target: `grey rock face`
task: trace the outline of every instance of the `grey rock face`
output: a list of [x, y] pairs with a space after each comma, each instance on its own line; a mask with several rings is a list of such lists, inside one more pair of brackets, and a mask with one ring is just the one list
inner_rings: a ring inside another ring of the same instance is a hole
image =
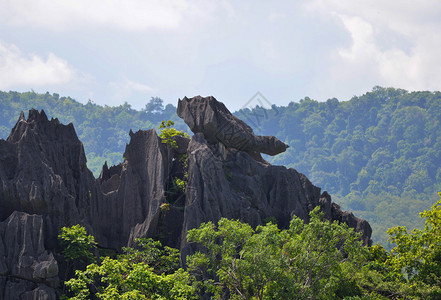
[[185, 97], [178, 102], [177, 115], [183, 119], [194, 133], [203, 133], [206, 139], [211, 143], [221, 142], [228, 148], [233, 148], [247, 152], [254, 157], [260, 157], [260, 153], [264, 153], [270, 155], [275, 155], [285, 151], [289, 147], [273, 136], [255, 136], [252, 129], [245, 122], [232, 115], [223, 103], [219, 102], [212, 96], [204, 98], [200, 96], [197, 96], [189, 99]]
[[0, 139], [0, 221], [4, 220], [14, 211], [19, 211], [42, 215], [45, 225], [45, 244], [51, 248], [56, 247], [58, 232], [62, 226], [87, 223], [88, 212], [87, 208], [93, 197], [96, 197], [95, 180], [92, 173], [87, 169], [83, 145], [78, 139], [72, 124], [63, 125], [56, 119], [48, 120], [43, 111], [30, 110], [27, 121], [22, 113], [17, 123], [6, 141]]
[[293, 169], [288, 169], [284, 167], [264, 164], [254, 160], [251, 156], [242, 151], [226, 148], [221, 144], [209, 144], [202, 133], [198, 133], [193, 136], [188, 149], [189, 160], [188, 181], [181, 248], [184, 254], [192, 253], [184, 238], [188, 230], [197, 227], [203, 222], [211, 221], [216, 222], [223, 217], [237, 219], [255, 226], [262, 224], [265, 219], [276, 218], [281, 228], [287, 228], [293, 215], [297, 216], [304, 220], [308, 220], [310, 211], [316, 206], [320, 206], [328, 219], [345, 222], [356, 230], [363, 233], [363, 239], [366, 244], [370, 243], [371, 228], [367, 222], [356, 217], [352, 214], [340, 210], [339, 206], [331, 202], [331, 198], [326, 192], [322, 193], [320, 189], [312, 184], [307, 177]]
[[31, 215], [21, 212], [13, 212], [9, 218], [0, 224], [0, 278], [2, 278], [4, 283], [0, 286], [0, 299], [56, 299], [54, 289], [59, 285], [58, 270], [58, 265], [52, 253], [45, 250], [44, 245], [43, 220], [40, 215]]
[[162, 143], [155, 130], [141, 130], [135, 133], [130, 132], [131, 139], [124, 154], [125, 162], [120, 166], [106, 170], [106, 165], [100, 178], [101, 189], [106, 193], [101, 200], [92, 204], [92, 213], [91, 223], [98, 242], [108, 247], [118, 249], [138, 237], [151, 236], [156, 229], [157, 218], [160, 211], [160, 205], [164, 202], [171, 161], [171, 149]]
[[0, 140], [0, 217], [2, 237], [0, 241], [0, 249], [5, 255], [0, 255], [0, 274], [6, 276], [0, 279], [0, 299], [56, 299], [53, 287], [57, 286], [59, 281], [58, 266], [51, 251], [59, 246], [57, 237], [61, 227], [82, 223], [92, 233], [89, 223], [89, 203], [98, 201], [100, 195], [93, 175], [87, 168], [83, 145], [78, 139], [72, 124], [63, 125], [56, 119], [49, 120], [43, 111], [30, 110], [27, 120], [22, 113], [7, 140]]

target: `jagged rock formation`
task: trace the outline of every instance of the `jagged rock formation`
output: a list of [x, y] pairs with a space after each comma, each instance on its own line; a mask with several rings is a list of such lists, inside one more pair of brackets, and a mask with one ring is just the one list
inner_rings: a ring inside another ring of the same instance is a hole
[[171, 162], [171, 149], [162, 143], [155, 130], [151, 129], [134, 133], [130, 132], [131, 141], [127, 146], [124, 154], [125, 160], [122, 165], [108, 169], [106, 164], [98, 181], [104, 194], [100, 200], [92, 203], [91, 212], [91, 223], [98, 242], [106, 247], [117, 249], [127, 245], [128, 241], [140, 236], [152, 236], [155, 231], [160, 211], [160, 206], [165, 200], [166, 183], [168, 179]]
[[365, 244], [371, 244], [370, 237], [372, 231], [367, 221], [357, 218], [351, 213], [343, 212], [337, 204], [331, 202], [330, 196], [311, 183], [306, 176], [293, 169], [269, 165], [256, 161], [246, 153], [238, 150], [225, 148], [222, 144], [209, 144], [201, 132], [193, 136], [189, 146], [189, 176], [187, 190], [184, 221], [181, 239], [181, 248], [184, 254], [192, 253], [191, 247], [186, 243], [185, 237], [188, 230], [197, 227], [203, 222], [216, 221], [223, 217], [241, 220], [255, 226], [262, 224], [265, 219], [275, 218], [281, 227], [287, 228], [292, 216], [295, 215], [305, 220], [309, 220], [309, 213], [315, 206], [320, 206], [328, 219], [345, 222], [359, 232], [363, 232], [363, 240]]
[[79, 141], [72, 124], [63, 125], [56, 119], [48, 120], [44, 112], [30, 110], [27, 121], [22, 112], [17, 123], [6, 141], [0, 139], [0, 221], [4, 220], [15, 210], [29, 213], [42, 215], [44, 221], [45, 239], [45, 245], [51, 249], [57, 246], [57, 233], [62, 226], [80, 223], [87, 224], [87, 208], [93, 194], [97, 194], [93, 174], [87, 169], [86, 160], [82, 143]]
[[91, 230], [88, 220], [88, 207], [98, 193], [93, 175], [87, 168], [83, 145], [78, 139], [72, 124], [63, 125], [56, 119], [48, 120], [44, 112], [31, 110], [26, 121], [23, 112], [7, 140], [0, 140], [0, 222], [3, 221], [1, 231], [5, 252], [0, 251], [0, 258], [5, 253], [4, 261], [7, 267], [0, 275], [0, 299], [55, 299], [55, 289], [59, 281], [57, 264], [52, 254], [44, 249], [58, 249], [57, 235], [61, 227], [80, 223]]
[[177, 113], [186, 123], [194, 133], [203, 133], [207, 140], [211, 143], [221, 142], [228, 148], [233, 148], [244, 151], [248, 153], [257, 160], [261, 160], [260, 153], [264, 153], [270, 155], [275, 155], [285, 151], [289, 147], [273, 136], [255, 136], [252, 129], [245, 122], [232, 115], [223, 103], [219, 102], [213, 97], [205, 97], [198, 96], [189, 99], [186, 97], [178, 101]]
[[[99, 178], [95, 179], [87, 167], [83, 147], [76, 134], [72, 124], [63, 125], [56, 119], [48, 120], [43, 111], [30, 110], [27, 121], [23, 113], [6, 141], [0, 139], [0, 226], [0, 297], [7, 299], [57, 299], [54, 289], [62, 278], [51, 251], [60, 252], [57, 236], [61, 227], [81, 224], [94, 236], [101, 247], [117, 249], [132, 244], [138, 237], [156, 237], [167, 245], [180, 248], [184, 256], [194, 250], [185, 241], [187, 231], [207, 221], [217, 222], [221, 217], [235, 218], [255, 226], [270, 218], [276, 219], [281, 227], [287, 227], [293, 214], [307, 221], [309, 211], [319, 205], [328, 219], [343, 221], [363, 234], [365, 244], [370, 244], [371, 229], [368, 223], [347, 212], [342, 212], [326, 192], [322, 193], [302, 174], [293, 169], [270, 165], [261, 158], [260, 153], [276, 154], [284, 151], [288, 146], [274, 137], [256, 136], [246, 124], [233, 116], [224, 105], [212, 97], [204, 98], [199, 96], [191, 99], [185, 98], [179, 101], [178, 113], [195, 133], [191, 140], [176, 136], [177, 149], [163, 143], [154, 129], [130, 132], [131, 139], [125, 150], [123, 163], [109, 168], [106, 163]], [[177, 179], [188, 181], [184, 191], [176, 185]], [[167, 209], [163, 209], [163, 203], [168, 203]]]
[[58, 270], [58, 265], [52, 253], [45, 250], [44, 244], [43, 221], [42, 217], [38, 215], [30, 215], [25, 213], [14, 211], [5, 222], [0, 223], [0, 299], [55, 299], [55, 288], [59, 285]]

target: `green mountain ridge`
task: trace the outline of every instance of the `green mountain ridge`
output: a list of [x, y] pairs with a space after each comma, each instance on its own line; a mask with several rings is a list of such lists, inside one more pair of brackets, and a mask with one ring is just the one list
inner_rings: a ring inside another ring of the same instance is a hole
[[[265, 157], [270, 163], [294, 168], [303, 173], [316, 185], [329, 192], [335, 201], [355, 214], [368, 220], [373, 228], [373, 240], [387, 246], [386, 229], [395, 226], [422, 227], [422, 222], [417, 213], [428, 208], [439, 198], [436, 193], [441, 187], [441, 92], [409, 92], [400, 89], [375, 87], [372, 91], [348, 101], [340, 101], [334, 98], [321, 103], [307, 97], [297, 102], [291, 102], [286, 106], [273, 106], [269, 109], [258, 107], [238, 111], [234, 114], [249, 124], [257, 134], [276, 136], [291, 146], [286, 152], [274, 157]], [[47, 94], [8, 92], [0, 92], [0, 138], [6, 138], [17, 120], [20, 112], [31, 108], [43, 109], [49, 117], [56, 117], [63, 123], [73, 123], [80, 139], [84, 145], [90, 168], [97, 177], [106, 159], [109, 165], [122, 162], [122, 154], [129, 139], [129, 130], [158, 128], [162, 120], [173, 120], [177, 129], [188, 131], [188, 127], [176, 114], [176, 108], [170, 104], [164, 108], [158, 98], [152, 98], [144, 110], [136, 111], [128, 103], [115, 107], [97, 105], [90, 101], [86, 104], [82, 104], [69, 97], [61, 97], [57, 94]]]

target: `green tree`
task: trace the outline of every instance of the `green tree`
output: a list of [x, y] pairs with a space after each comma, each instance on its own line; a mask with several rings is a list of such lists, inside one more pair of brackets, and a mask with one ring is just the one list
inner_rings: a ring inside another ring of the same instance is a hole
[[175, 139], [175, 136], [179, 136], [187, 138], [191, 137], [188, 134], [173, 127], [174, 126], [174, 122], [170, 120], [168, 121], [162, 120], [160, 127], [159, 125], [160, 132], [159, 136], [162, 140], [163, 143], [168, 144], [173, 148], [177, 148], [178, 147], [177, 143]]
[[70, 299], [75, 300], [96, 298], [105, 300], [110, 299], [183, 299], [196, 299], [196, 287], [193, 285], [191, 276], [185, 271], [179, 267], [179, 251], [168, 247], [162, 247], [160, 242], [149, 239], [138, 239], [136, 248], [123, 248], [125, 253], [114, 259], [105, 256], [100, 264], [95, 263], [88, 265], [85, 271], [76, 270], [76, 277], [71, 279], [65, 283], [70, 291]]
[[92, 235], [88, 235], [84, 227], [78, 224], [70, 227], [63, 227], [60, 232], [59, 237], [60, 243], [64, 248], [62, 252], [67, 261], [74, 261], [79, 260], [83, 262], [88, 263], [95, 261], [95, 257], [93, 253], [97, 243]]
[[88, 265], [86, 271], [76, 271], [76, 278], [71, 279], [66, 283], [73, 295], [68, 299], [77, 300], [89, 299], [92, 297], [99, 299], [131, 299], [135, 300], [140, 299], [196, 299], [196, 289], [192, 286], [190, 275], [181, 268], [168, 275], [155, 273], [153, 268], [144, 263], [133, 263], [124, 258], [116, 259], [105, 257], [100, 265], [96, 264]]
[[144, 111], [147, 113], [159, 114], [163, 112], [164, 110], [163, 101], [161, 98], [157, 97], [151, 97], [151, 99], [145, 106]]
[[441, 198], [430, 209], [420, 213], [421, 217], [426, 219], [424, 229], [413, 229], [410, 233], [405, 226], [399, 226], [389, 229], [388, 233], [392, 242], [397, 245], [391, 251], [391, 255], [387, 262], [394, 268], [396, 272], [402, 272], [414, 296], [426, 299], [441, 299]]
[[66, 273], [66, 278], [70, 270], [72, 264], [79, 263], [83, 263], [87, 264], [95, 261], [94, 251], [96, 248], [97, 243], [92, 235], [88, 235], [85, 228], [79, 224], [69, 227], [62, 227], [58, 236], [58, 237], [63, 248], [62, 252], [67, 262]]
[[212, 294], [216, 298], [221, 298], [226, 291], [232, 299], [329, 299], [340, 296], [361, 295], [361, 290], [356, 286], [347, 285], [365, 260], [367, 249], [361, 245], [360, 236], [343, 224], [326, 221], [317, 207], [310, 214], [310, 223], [305, 223], [297, 217], [293, 217], [288, 230], [279, 230], [276, 225], [269, 223], [264, 226], [258, 226], [255, 231], [248, 225], [235, 220], [221, 219], [217, 227], [211, 222], [202, 224], [200, 228], [190, 230], [187, 237], [189, 241], [198, 243], [204, 247], [204, 251], [196, 253], [188, 258], [189, 268], [202, 282], [207, 292]]
[[123, 251], [124, 253], [121, 257], [128, 260], [131, 263], [143, 263], [148, 265], [152, 267], [154, 272], [158, 274], [162, 274], [164, 273], [168, 274], [172, 273], [179, 268], [179, 256], [180, 258], [179, 250], [174, 248], [168, 247], [166, 246], [162, 247], [161, 243], [152, 239], [141, 238], [136, 240], [136, 246], [132, 248], [133, 247], [123, 247]]

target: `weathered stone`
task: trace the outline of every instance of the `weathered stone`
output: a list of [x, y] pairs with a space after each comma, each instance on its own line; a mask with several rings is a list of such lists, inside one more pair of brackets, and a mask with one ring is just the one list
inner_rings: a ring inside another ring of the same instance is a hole
[[106, 194], [112, 192], [116, 191], [119, 187], [120, 183], [122, 168], [122, 164], [120, 164], [116, 166], [112, 166], [108, 169], [107, 160], [104, 165], [101, 173], [98, 179], [98, 181], [101, 187], [102, 192]]
[[0, 221], [5, 220], [14, 210], [41, 215], [45, 221], [45, 242], [48, 247], [53, 248], [57, 246], [57, 235], [62, 226], [80, 223], [87, 223], [88, 212], [87, 208], [89, 204], [97, 194], [95, 180], [92, 173], [87, 169], [83, 145], [78, 139], [72, 124], [63, 125], [56, 119], [48, 120], [43, 111], [30, 110], [27, 121], [22, 113], [17, 123], [6, 141], [0, 141]]
[[[0, 288], [0, 299], [9, 300], [54, 300], [58, 299], [56, 292], [54, 289], [44, 284], [36, 285], [28, 281], [23, 280], [16, 278], [10, 278], [5, 284], [3, 289]], [[4, 291], [4, 294], [1, 293]]]
[[[49, 286], [52, 292], [46, 295], [53, 295], [53, 298], [34, 298], [37, 299], [55, 299], [55, 288], [59, 285], [58, 270], [58, 265], [52, 253], [48, 252], [44, 248], [43, 220], [40, 215], [31, 215], [21, 212], [14, 211], [8, 219], [0, 224], [0, 253], [0, 257], [4, 258], [1, 275], [6, 278], [4, 288], [0, 288], [0, 295], [5, 295], [3, 299], [20, 299], [13, 295], [20, 295], [26, 291], [38, 289], [40, 285]], [[41, 292], [34, 295], [45, 294]], [[22, 298], [25, 299], [35, 299], [33, 298]]]
[[185, 215], [181, 240], [184, 255], [192, 252], [185, 239], [188, 230], [197, 227], [203, 222], [211, 221], [216, 222], [223, 217], [240, 220], [254, 226], [261, 225], [266, 218], [275, 218], [281, 228], [287, 228], [293, 215], [297, 216], [304, 220], [309, 220], [309, 212], [318, 205], [324, 208], [328, 219], [345, 222], [356, 230], [362, 232], [364, 243], [370, 243], [371, 230], [368, 223], [346, 212], [342, 212], [339, 207], [331, 202], [331, 198], [325, 192], [321, 195], [321, 190], [310, 182], [307, 177], [293, 169], [288, 169], [284, 167], [264, 164], [256, 161], [244, 152], [211, 144], [205, 139], [201, 132], [193, 136], [188, 149], [189, 162], [187, 194], [186, 198]]
[[42, 284], [37, 287], [31, 291], [26, 292], [21, 295], [20, 300], [51, 300], [56, 299], [56, 295], [55, 290], [43, 284]]
[[[107, 194], [102, 201], [93, 202], [91, 223], [98, 242], [102, 243], [105, 247], [118, 248], [127, 245], [128, 241], [132, 241], [136, 238], [146, 236], [151, 232], [156, 230], [155, 225], [156, 216], [160, 209], [160, 205], [164, 202], [171, 161], [171, 151], [170, 147], [162, 143], [155, 130], [141, 130], [135, 133], [130, 132], [131, 139], [124, 153], [125, 160], [121, 168], [119, 185], [115, 192]], [[110, 176], [109, 180], [117, 174], [103, 170], [103, 179]]]
[[275, 155], [285, 151], [289, 147], [273, 136], [255, 136], [252, 129], [244, 122], [231, 114], [224, 104], [218, 101], [212, 96], [204, 98], [200, 96], [197, 96], [189, 99], [186, 97], [178, 101], [177, 113], [187, 124], [194, 133], [203, 133], [206, 139], [211, 143], [221, 142], [228, 148], [233, 148], [247, 152], [255, 158], [257, 154], [264, 153], [270, 155]]

